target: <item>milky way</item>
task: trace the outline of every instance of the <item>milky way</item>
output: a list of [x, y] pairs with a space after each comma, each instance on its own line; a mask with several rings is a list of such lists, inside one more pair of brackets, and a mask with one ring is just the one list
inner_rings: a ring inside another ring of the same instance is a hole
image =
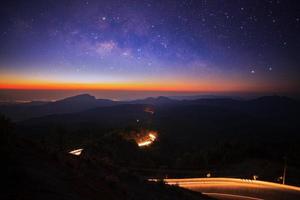
[[48, 1], [6, 1], [1, 7], [0, 58], [1, 88], [19, 88], [27, 84], [29, 88], [54, 84], [72, 84], [79, 88], [86, 84], [94, 84], [93, 88], [99, 88], [128, 89], [134, 88], [143, 89], [187, 90], [202, 91], [243, 91], [294, 92], [299, 85], [300, 41], [300, 7], [297, 1], [264, 0], [239, 1], [187, 0], [177, 1], [173, 0], [157, 1], [144, 0], [134, 1], [125, 0], [99, 1], [78, 1], [74, 0], [64, 1]]

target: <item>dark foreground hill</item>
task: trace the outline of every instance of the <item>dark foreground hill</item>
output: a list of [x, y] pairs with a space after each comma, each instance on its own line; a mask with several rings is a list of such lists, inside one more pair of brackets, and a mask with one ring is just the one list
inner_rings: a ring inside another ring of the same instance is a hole
[[0, 198], [4, 200], [9, 199], [36, 200], [96, 200], [100, 199], [107, 200], [117, 200], [121, 199], [128, 200], [138, 200], [142, 199], [149, 200], [200, 200], [211, 199], [203, 195], [176, 187], [166, 185], [161, 182], [157, 183], [149, 182], [143, 177], [133, 173], [125, 167], [121, 167], [116, 164], [112, 158], [101, 159], [88, 151], [84, 151], [81, 156], [75, 156], [67, 153], [66, 149], [43, 144], [29, 138], [22, 138], [13, 135], [11, 124], [4, 118], [0, 118], [1, 148], [4, 169], [3, 167], [1, 171], [2, 190]]

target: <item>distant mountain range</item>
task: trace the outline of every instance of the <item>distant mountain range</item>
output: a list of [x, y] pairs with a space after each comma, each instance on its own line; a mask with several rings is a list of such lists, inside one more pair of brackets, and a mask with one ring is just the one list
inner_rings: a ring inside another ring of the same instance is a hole
[[251, 100], [239, 100], [227, 98], [184, 100], [177, 100], [166, 97], [149, 98], [131, 101], [114, 101], [103, 99], [97, 99], [89, 94], [84, 94], [52, 102], [35, 104], [31, 105], [27, 103], [7, 106], [0, 106], [0, 111], [14, 120], [17, 124], [18, 132], [25, 133], [48, 133], [56, 127], [62, 126], [68, 129], [76, 130], [83, 129], [93, 129], [93, 132], [105, 133], [111, 130], [118, 130], [139, 128], [148, 128], [158, 130], [163, 133], [160, 138], [166, 137], [169, 140], [176, 140], [181, 142], [187, 140], [191, 143], [202, 143], [210, 138], [244, 137], [259, 137], [263, 140], [276, 137], [281, 140], [288, 135], [288, 138], [292, 138], [298, 134], [298, 116], [300, 112], [300, 105], [299, 101], [280, 96], [266, 96]]
[[253, 113], [259, 112], [261, 115], [264, 111], [264, 115], [269, 114], [275, 115], [279, 113], [283, 114], [288, 111], [295, 110], [294, 108], [299, 106], [299, 101], [288, 98], [279, 96], [268, 96], [262, 97], [252, 100], [239, 100], [231, 98], [220, 98], [222, 97], [215, 98], [211, 97], [187, 100], [187, 99], [182, 100], [174, 99], [162, 96], [156, 98], [152, 97], [138, 100], [128, 101], [114, 101], [106, 99], [96, 99], [95, 97], [88, 94], [83, 94], [81, 95], [75, 96], [52, 102], [36, 102], [36, 101], [24, 103], [5, 105], [0, 105], [0, 112], [12, 119], [14, 121], [20, 121], [44, 116], [48, 115], [59, 114], [75, 113], [103, 107], [109, 107], [118, 105], [139, 104], [158, 106], [167, 106], [183, 105], [214, 106], [233, 109], [236, 109]]

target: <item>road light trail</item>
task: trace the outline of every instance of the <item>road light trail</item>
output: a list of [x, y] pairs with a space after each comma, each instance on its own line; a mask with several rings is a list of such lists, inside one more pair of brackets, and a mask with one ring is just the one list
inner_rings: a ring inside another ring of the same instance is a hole
[[296, 191], [300, 192], [300, 187], [288, 185], [285, 185], [271, 182], [255, 180], [248, 179], [228, 178], [184, 178], [182, 179], [164, 179], [165, 182], [172, 185], [173, 184], [183, 185], [190, 186], [196, 186], [200, 184], [206, 184], [204, 183], [213, 184], [220, 184], [224, 185], [228, 184], [233, 185], [231, 184], [246, 185], [252, 185], [258, 187], [266, 187], [290, 190]]
[[81, 154], [83, 150], [84, 149], [76, 149], [74, 150], [73, 150], [69, 152], [70, 154], [78, 156], [81, 155]]
[[147, 138], [146, 136], [142, 141], [138, 142], [138, 146], [141, 147], [148, 146], [150, 145], [156, 140], [157, 136], [156, 137], [157, 132], [151, 131], [150, 131], [148, 135], [147, 134]]
[[[200, 192], [205, 193], [209, 196], [219, 199], [225, 200], [230, 199], [239, 199], [243, 200], [258, 199], [266, 199], [279, 200], [283, 199], [296, 200], [300, 200], [300, 187], [293, 186], [263, 181], [255, 180], [232, 178], [184, 178], [182, 179], [164, 179], [165, 182], [170, 185], [177, 185], [184, 188]], [[154, 181], [157, 179], [149, 179]]]

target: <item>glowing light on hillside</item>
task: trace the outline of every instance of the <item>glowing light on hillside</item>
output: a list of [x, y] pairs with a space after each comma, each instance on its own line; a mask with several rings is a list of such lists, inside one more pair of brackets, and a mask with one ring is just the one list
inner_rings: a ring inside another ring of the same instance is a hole
[[149, 135], [150, 139], [154, 141], [156, 138], [156, 136], [151, 133]]
[[150, 145], [152, 142], [153, 141], [146, 141], [138, 143], [138, 146], [141, 147]]
[[142, 147], [151, 145], [157, 138], [156, 134], [158, 133], [151, 131], [153, 132], [149, 132], [149, 134], [145, 137], [142, 139], [137, 143], [139, 147]]
[[74, 150], [69, 152], [70, 154], [78, 156], [81, 155], [81, 154], [83, 150], [84, 149], [76, 149]]

